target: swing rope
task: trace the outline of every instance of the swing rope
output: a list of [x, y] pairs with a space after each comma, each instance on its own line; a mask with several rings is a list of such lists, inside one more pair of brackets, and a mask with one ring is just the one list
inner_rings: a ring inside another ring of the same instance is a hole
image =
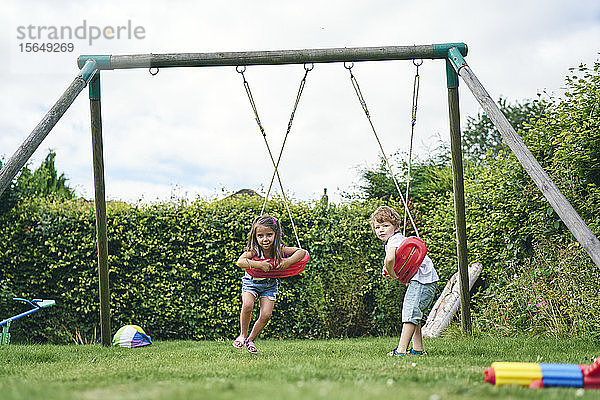
[[352, 71], [354, 64], [353, 62], [348, 65], [344, 61], [344, 66], [349, 72], [351, 82], [360, 103], [367, 118], [380, 149], [382, 155], [403, 204], [405, 211], [405, 216], [407, 214], [417, 237], [419, 237], [418, 230], [407, 205], [408, 198], [405, 200], [397, 180], [382, 145], [373, 123], [365, 100], [357, 80]]
[[310, 71], [315, 67], [313, 63], [309, 68], [306, 63], [304, 65], [305, 73], [300, 83], [297, 94], [293, 109], [291, 113], [286, 132], [279, 154], [277, 161], [274, 167], [274, 171], [272, 176], [270, 182], [264, 202], [262, 207], [261, 214], [264, 210], [266, 205], [267, 199], [271, 191], [275, 176], [278, 175], [278, 170], [279, 164], [281, 160], [283, 151], [289, 134], [291, 130], [296, 111], [305, 86], [307, 76]]
[[288, 136], [291, 131], [294, 118], [306, 81], [308, 73], [315, 67], [313, 63], [309, 68], [306, 63], [304, 66], [305, 72], [300, 84], [292, 112], [288, 124], [286, 133], [276, 163], [267, 140], [265, 130], [260, 120], [257, 108], [248, 82], [244, 74], [246, 67], [236, 67], [236, 71], [242, 75], [244, 87], [256, 120], [258, 126], [263, 138], [274, 169], [267, 192], [261, 210], [261, 215], [263, 214], [270, 194], [275, 177], [277, 178], [282, 195], [284, 199], [284, 204], [288, 213], [296, 240], [297, 244], [301, 249], [301, 245], [289, 206], [287, 197], [285, 193], [280, 175], [278, 169]]
[[[409, 192], [411, 177], [411, 173], [412, 157], [414, 133], [416, 124], [417, 111], [418, 107], [418, 98], [420, 82], [419, 68], [422, 64], [424, 60], [417, 61], [413, 59], [413, 64], [416, 68], [416, 71], [413, 83], [412, 109], [411, 122], [411, 129], [409, 153], [408, 162], [408, 167], [406, 187], [405, 196], [406, 194], [406, 205], [409, 200]], [[404, 220], [403, 235], [406, 236], [407, 214], [408, 208], [405, 206]]]

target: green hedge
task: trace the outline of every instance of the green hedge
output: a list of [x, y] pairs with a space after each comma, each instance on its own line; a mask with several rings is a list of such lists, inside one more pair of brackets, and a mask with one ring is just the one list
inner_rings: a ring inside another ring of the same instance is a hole
[[[144, 206], [110, 203], [108, 209], [108, 233], [112, 330], [126, 324], [139, 324], [157, 339], [214, 339], [235, 337], [239, 322], [241, 270], [234, 265], [247, 240], [250, 224], [261, 208], [260, 200], [244, 198], [209, 202], [200, 200], [190, 204], [173, 203]], [[569, 236], [543, 202], [533, 185], [510, 157], [484, 169], [468, 170], [466, 185], [470, 261], [483, 261], [484, 272], [474, 292], [474, 326], [485, 332], [540, 332], [551, 327], [555, 333], [586, 334], [599, 327], [593, 316], [600, 305], [597, 296], [599, 283], [585, 280], [597, 271]], [[404, 286], [379, 277], [384, 249], [369, 229], [368, 216], [380, 204], [374, 201], [324, 206], [319, 203], [297, 203], [290, 205], [302, 244], [312, 255], [303, 275], [284, 279], [273, 317], [264, 332], [264, 337], [289, 338], [326, 338], [371, 335], [398, 335], [401, 327], [400, 310]], [[56, 307], [17, 321], [11, 328], [14, 340], [65, 342], [90, 342], [99, 336], [94, 204], [88, 202], [34, 199], [0, 216], [0, 315], [4, 317], [23, 311], [23, 306], [9, 301], [11, 296], [57, 299]], [[452, 194], [430, 200], [430, 209], [414, 213], [442, 281], [439, 289], [456, 270], [454, 219]], [[557, 305], [555, 285], [565, 288], [560, 296], [570, 295], [569, 307], [550, 308], [564, 317], [558, 322], [547, 316], [535, 318], [527, 303], [533, 298], [543, 297]], [[267, 210], [283, 222], [286, 244], [296, 243], [283, 203], [274, 201]], [[577, 276], [557, 272], [554, 264], [567, 265], [570, 260], [577, 265]], [[564, 328], [572, 323], [571, 315], [585, 316], [588, 324], [576, 324], [576, 329]], [[571, 251], [559, 253], [552, 248], [552, 239], [561, 240]]]
[[[246, 242], [251, 222], [260, 210], [260, 201], [247, 198], [209, 202], [201, 200], [190, 204], [161, 204], [141, 207], [112, 202], [108, 207], [109, 269], [112, 326], [114, 330], [125, 324], [139, 324], [157, 339], [212, 339], [233, 337], [237, 335], [240, 305], [240, 279], [243, 272], [234, 265]], [[301, 243], [311, 253], [311, 260], [302, 275], [284, 279], [273, 317], [263, 334], [267, 337], [313, 337], [317, 338], [398, 334], [400, 327], [399, 309], [404, 287], [396, 282], [385, 281], [379, 276], [383, 254], [382, 246], [372, 233], [367, 219], [378, 203], [371, 203], [323, 206], [318, 203], [291, 204]], [[0, 218], [0, 270], [4, 287], [0, 313], [4, 316], [15, 314], [24, 308], [7, 300], [12, 295], [56, 299], [57, 305], [51, 309], [15, 322], [11, 330], [15, 339], [26, 337], [31, 340], [70, 341], [90, 341], [98, 336], [98, 300], [94, 211], [92, 203], [80, 201], [57, 201], [37, 199], [23, 204]], [[282, 220], [286, 243], [295, 244], [288, 217], [282, 203], [275, 200], [268, 211]]]

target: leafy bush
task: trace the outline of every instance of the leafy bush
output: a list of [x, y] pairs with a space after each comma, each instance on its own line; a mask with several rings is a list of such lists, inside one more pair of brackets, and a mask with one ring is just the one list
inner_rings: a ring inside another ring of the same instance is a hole
[[[468, 220], [472, 220], [470, 241], [474, 239], [474, 252], [485, 259], [487, 286], [477, 298], [476, 316], [480, 329], [495, 332], [529, 332], [533, 334], [545, 333], [560, 336], [575, 334], [597, 334], [598, 287], [597, 280], [598, 266], [593, 265], [585, 252], [568, 231], [538, 189], [524, 172], [514, 156], [501, 153], [485, 168], [478, 168], [472, 176], [467, 193], [471, 193]], [[600, 197], [598, 159], [600, 151], [600, 66], [597, 62], [591, 70], [584, 66], [574, 69], [567, 79], [567, 91], [564, 98], [554, 99], [546, 104], [543, 116], [528, 124], [528, 129], [522, 132], [524, 141], [548, 174], [597, 236], [600, 231], [600, 212], [596, 206]], [[486, 218], [487, 224], [479, 223]]]
[[589, 258], [582, 252], [578, 243], [563, 244], [559, 249], [552, 242], [543, 242], [535, 246], [535, 255], [513, 271], [503, 271], [499, 279], [477, 297], [478, 306], [477, 311], [479, 317], [475, 319], [477, 330], [484, 332], [501, 332], [505, 334], [514, 334], [525, 332], [535, 335], [550, 335], [558, 337], [592, 335], [600, 340], [600, 322], [597, 317], [597, 312], [600, 302], [598, 295], [600, 291], [600, 282], [597, 278], [597, 273]]

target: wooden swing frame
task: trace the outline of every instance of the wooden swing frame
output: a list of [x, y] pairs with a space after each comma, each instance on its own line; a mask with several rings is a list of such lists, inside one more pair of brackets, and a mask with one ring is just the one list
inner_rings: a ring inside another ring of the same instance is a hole
[[78, 59], [79, 72], [67, 89], [34, 129], [0, 171], [0, 196], [83, 89], [89, 83], [96, 215], [101, 341], [104, 346], [110, 346], [111, 339], [108, 273], [108, 253], [101, 113], [100, 82], [100, 71], [107, 70], [141, 68], [153, 69], [157, 72], [158, 68], [298, 64], [395, 60], [438, 59], [446, 61], [447, 82], [454, 195], [457, 254], [461, 293], [461, 326], [466, 335], [472, 332], [469, 305], [469, 284], [468, 273], [464, 190], [458, 91], [460, 76], [469, 88], [517, 158], [570, 231], [588, 253], [596, 265], [600, 267], [600, 242], [542, 168], [467, 64], [464, 59], [467, 54], [467, 45], [462, 42], [425, 45], [343, 48], [238, 52], [154, 54], [120, 55], [82, 55]]

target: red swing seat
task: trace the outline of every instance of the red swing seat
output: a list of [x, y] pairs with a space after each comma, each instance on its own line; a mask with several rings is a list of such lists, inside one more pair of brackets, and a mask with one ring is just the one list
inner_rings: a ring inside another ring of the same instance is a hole
[[405, 239], [396, 250], [395, 255], [395, 263], [394, 270], [400, 281], [405, 284], [409, 283], [412, 278], [417, 272], [427, 253], [427, 248], [425, 243], [422, 239], [413, 236]]
[[[253, 277], [260, 278], [279, 278], [288, 277], [300, 274], [304, 269], [310, 257], [308, 252], [306, 252], [305, 256], [300, 260], [287, 268], [282, 270], [276, 269], [272, 269], [268, 271], [264, 271], [260, 269], [245, 269], [246, 272]], [[274, 259], [254, 257], [253, 256], [252, 260], [262, 261], [266, 261], [275, 267], [275, 263]]]

